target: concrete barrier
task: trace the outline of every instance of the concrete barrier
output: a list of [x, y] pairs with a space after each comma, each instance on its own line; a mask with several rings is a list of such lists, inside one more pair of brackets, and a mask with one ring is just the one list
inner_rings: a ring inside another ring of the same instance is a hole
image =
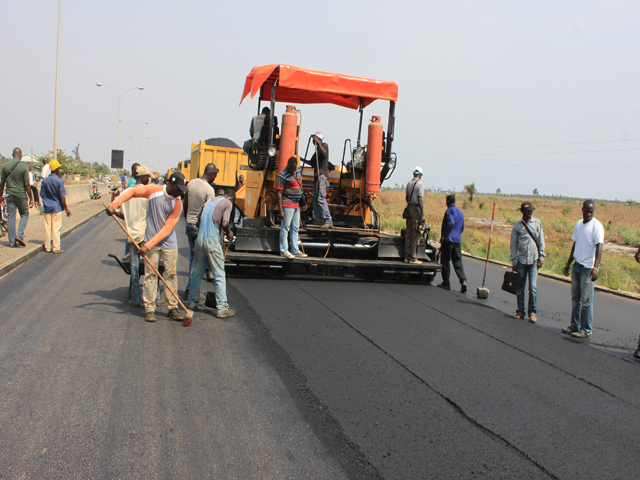
[[[81, 203], [90, 200], [91, 188], [91, 184], [84, 184], [80, 185], [65, 185], [67, 205], [71, 205]], [[105, 203], [110, 203], [110, 187], [113, 186], [120, 185], [119, 183], [113, 182], [109, 184], [100, 183], [99, 188], [102, 196], [101, 200], [105, 201]]]

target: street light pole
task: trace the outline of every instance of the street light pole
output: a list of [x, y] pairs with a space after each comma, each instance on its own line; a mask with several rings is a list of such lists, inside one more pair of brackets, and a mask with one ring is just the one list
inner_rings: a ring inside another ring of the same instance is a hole
[[120, 119], [120, 122], [123, 122], [129, 124], [132, 129], [132, 137], [131, 135], [132, 142], [131, 159], [133, 163], [134, 145], [134, 139], [135, 129], [139, 126], [144, 124], [148, 125], [150, 123], [146, 122], [142, 122], [133, 126], [128, 122], [124, 120]]
[[118, 98], [119, 104], [118, 117], [117, 140], [117, 148], [119, 151], [119, 137], [120, 123], [121, 103], [122, 97], [129, 91], [137, 89], [140, 90], [144, 90], [144, 87], [140, 86], [136, 87], [133, 87], [127, 90], [121, 95], [118, 94], [116, 90], [109, 86], [102, 83], [98, 83], [96, 84], [99, 88], [100, 87], [104, 86], [110, 89], [115, 93]]
[[58, 20], [57, 43], [56, 68], [55, 100], [54, 115], [54, 141], [53, 156], [54, 160], [57, 160], [57, 131], [58, 109], [58, 90], [59, 68], [59, 58], [60, 36], [60, 30], [61, 8], [61, 0], [58, 0]]

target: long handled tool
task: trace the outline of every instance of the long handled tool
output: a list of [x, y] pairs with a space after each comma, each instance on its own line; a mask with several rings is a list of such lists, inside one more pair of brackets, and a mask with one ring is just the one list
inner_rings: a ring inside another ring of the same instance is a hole
[[[147, 264], [156, 274], [162, 281], [170, 292], [176, 299], [179, 304], [185, 312], [185, 317], [183, 321], [183, 326], [188, 327], [190, 326], [193, 315], [194, 312], [187, 309], [181, 301], [177, 294], [171, 288], [163, 277], [158, 271], [155, 266], [151, 264], [145, 255], [141, 256], [146, 260]], [[113, 217], [137, 249], [139, 250], [141, 249], [117, 217], [113, 216]], [[103, 205], [107, 208], [108, 207], [103, 201]]]
[[485, 264], [483, 279], [482, 283], [482, 287], [477, 288], [477, 297], [480, 299], [487, 299], [489, 295], [489, 289], [485, 288], [485, 283], [486, 275], [489, 259], [491, 243], [494, 219], [496, 203], [493, 201], [493, 208], [491, 222], [489, 242], [488, 246], [486, 263]]

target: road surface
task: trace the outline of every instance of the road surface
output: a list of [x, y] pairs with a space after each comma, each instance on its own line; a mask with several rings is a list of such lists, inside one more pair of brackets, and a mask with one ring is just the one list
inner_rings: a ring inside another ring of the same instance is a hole
[[[463, 295], [428, 286], [333, 281], [230, 279], [228, 296], [237, 316], [219, 321], [203, 306], [189, 329], [167, 319], [161, 306], [156, 324], [144, 323], [142, 310], [133, 308], [127, 298], [127, 277], [106, 254], [123, 252], [122, 233], [112, 220], [102, 216], [68, 236], [65, 256], [41, 254], [0, 280], [0, 478], [300, 479], [545, 478], [636, 478], [640, 467], [637, 421], [640, 404], [640, 365], [588, 346], [601, 335], [597, 330], [590, 341], [580, 341], [528, 323], [476, 301], [474, 294]], [[188, 249], [180, 248], [180, 290], [185, 286]], [[613, 308], [632, 309], [623, 299], [611, 298]], [[472, 290], [475, 284], [472, 262], [467, 262]], [[491, 303], [501, 302], [492, 285]], [[541, 317], [551, 310], [547, 299]], [[179, 227], [179, 243], [187, 243]]]

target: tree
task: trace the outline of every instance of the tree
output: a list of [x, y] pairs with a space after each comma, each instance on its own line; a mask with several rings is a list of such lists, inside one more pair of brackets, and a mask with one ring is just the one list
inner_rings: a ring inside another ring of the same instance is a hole
[[535, 196], [539, 195], [539, 192], [537, 188], [536, 187], [533, 191], [533, 195], [537, 195]]
[[496, 193], [497, 195], [498, 193], [498, 195], [502, 193], [500, 188], [497, 188]]
[[476, 195], [477, 189], [476, 191], [475, 183], [471, 183], [473, 184], [465, 185], [463, 187], [463, 191], [470, 196], [469, 197], [470, 202], [473, 202], [473, 197], [475, 193]]

